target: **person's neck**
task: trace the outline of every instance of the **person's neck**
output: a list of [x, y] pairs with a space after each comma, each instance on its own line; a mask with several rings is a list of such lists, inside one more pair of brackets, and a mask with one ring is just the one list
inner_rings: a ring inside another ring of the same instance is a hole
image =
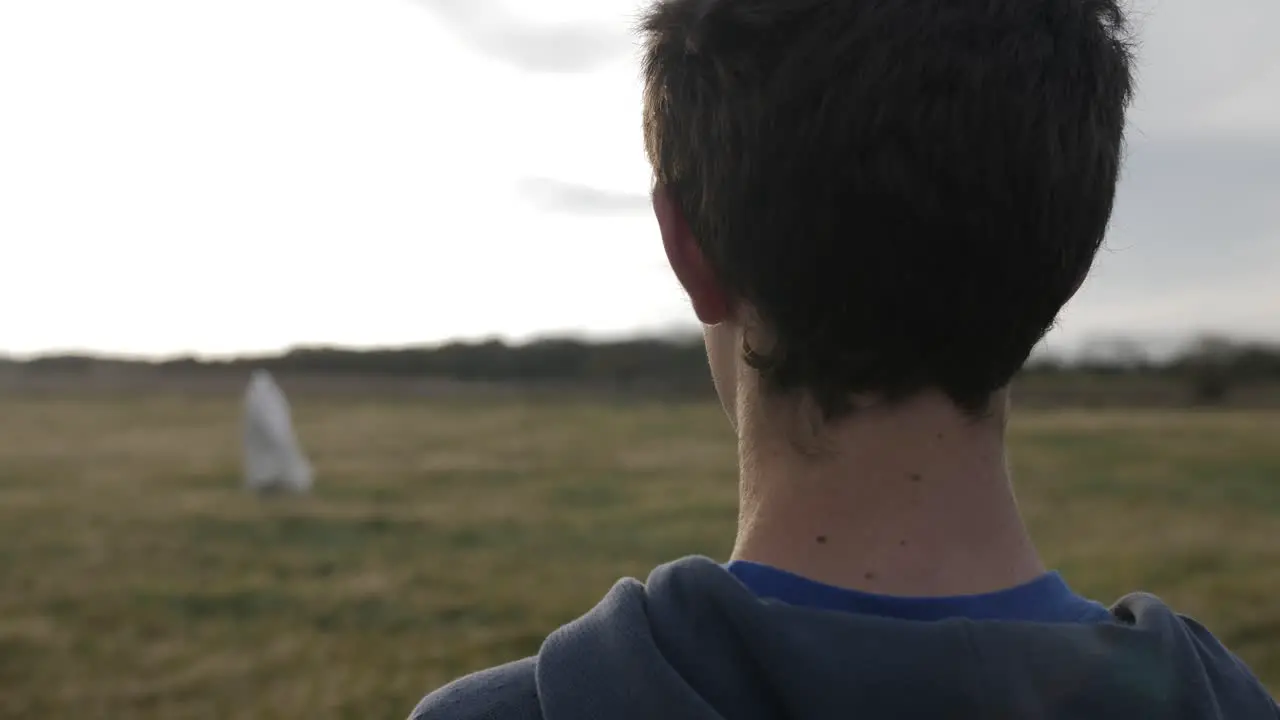
[[1004, 446], [1004, 397], [994, 398], [992, 417], [974, 421], [940, 395], [926, 395], [892, 406], [858, 409], [851, 417], [823, 427], [811, 438], [800, 437], [794, 430], [795, 409], [750, 402], [739, 409], [740, 504], [738, 535], [732, 559], [765, 564], [831, 585], [889, 595], [927, 597], [980, 594], [1013, 587], [1031, 581], [1045, 572], [1020, 516], [1008, 476]]

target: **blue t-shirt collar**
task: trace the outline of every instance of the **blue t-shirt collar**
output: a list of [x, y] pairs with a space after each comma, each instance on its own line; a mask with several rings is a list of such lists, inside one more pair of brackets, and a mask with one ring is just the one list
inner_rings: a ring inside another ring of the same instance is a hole
[[904, 597], [875, 594], [827, 585], [766, 565], [745, 561], [734, 561], [725, 566], [733, 575], [759, 597], [777, 600], [793, 605], [918, 621], [934, 621], [952, 618], [1040, 622], [1073, 622], [1103, 619], [1110, 616], [1106, 608], [1075, 593], [1057, 571], [1051, 571], [1025, 584], [996, 592], [974, 595], [939, 597]]

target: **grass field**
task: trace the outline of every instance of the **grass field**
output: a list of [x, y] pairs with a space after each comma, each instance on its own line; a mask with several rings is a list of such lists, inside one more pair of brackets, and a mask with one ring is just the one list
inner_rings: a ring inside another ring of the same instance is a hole
[[[0, 400], [0, 718], [403, 718], [423, 693], [464, 672], [534, 652], [544, 634], [590, 607], [621, 574], [641, 576], [660, 562], [693, 552], [723, 559], [732, 544], [735, 494], [731, 437], [718, 409], [709, 405], [675, 406], [349, 399], [294, 397], [300, 434], [319, 472], [313, 498], [262, 502], [239, 487], [239, 399], [156, 397]], [[1053, 413], [1022, 416], [1012, 430], [1020, 497], [1046, 558], [1080, 590], [1108, 602], [1133, 588], [1153, 591], [1206, 623], [1252, 665], [1275, 692], [1280, 684], [1280, 413]]]

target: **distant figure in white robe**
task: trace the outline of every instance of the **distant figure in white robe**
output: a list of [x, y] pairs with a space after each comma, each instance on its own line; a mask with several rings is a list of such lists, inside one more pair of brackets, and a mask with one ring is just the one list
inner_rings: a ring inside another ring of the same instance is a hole
[[245, 394], [244, 425], [244, 464], [246, 485], [252, 490], [261, 493], [307, 493], [313, 484], [312, 468], [301, 449], [293, 428], [289, 404], [283, 393], [270, 374], [264, 370], [256, 370], [252, 375]]

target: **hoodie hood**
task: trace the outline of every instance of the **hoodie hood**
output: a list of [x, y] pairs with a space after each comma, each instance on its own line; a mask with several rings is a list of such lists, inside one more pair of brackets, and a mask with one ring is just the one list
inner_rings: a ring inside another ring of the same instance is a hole
[[1280, 718], [1276, 704], [1249, 671], [1199, 624], [1176, 614], [1152, 595], [1132, 594], [1111, 608], [1115, 622], [1082, 624], [949, 620], [922, 622], [810, 609], [759, 599], [715, 561], [695, 556], [656, 568], [646, 583], [622, 579], [593, 610], [549, 636], [531, 666], [540, 714], [546, 720], [708, 720], [894, 718], [1117, 720], [1140, 718], [1183, 720]]

